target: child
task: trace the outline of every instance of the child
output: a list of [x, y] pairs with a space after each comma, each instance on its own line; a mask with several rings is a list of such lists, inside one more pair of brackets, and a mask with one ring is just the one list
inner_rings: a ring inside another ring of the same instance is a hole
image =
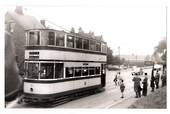
[[123, 84], [123, 80], [121, 80], [120, 89], [122, 94], [121, 98], [124, 98], [124, 94], [123, 94], [125, 87], [124, 82]]

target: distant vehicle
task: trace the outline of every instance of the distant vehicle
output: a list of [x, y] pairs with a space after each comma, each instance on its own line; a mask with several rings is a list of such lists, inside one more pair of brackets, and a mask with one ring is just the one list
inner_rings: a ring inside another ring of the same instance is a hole
[[139, 68], [135, 67], [137, 68], [132, 70], [135, 70], [131, 73], [132, 75], [132, 76], [136, 74], [139, 75], [143, 75], [143, 73], [144, 73], [142, 68]]

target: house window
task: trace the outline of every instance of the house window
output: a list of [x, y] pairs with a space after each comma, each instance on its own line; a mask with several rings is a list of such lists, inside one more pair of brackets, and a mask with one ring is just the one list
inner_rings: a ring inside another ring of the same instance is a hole
[[100, 74], [100, 67], [96, 67], [96, 74]]

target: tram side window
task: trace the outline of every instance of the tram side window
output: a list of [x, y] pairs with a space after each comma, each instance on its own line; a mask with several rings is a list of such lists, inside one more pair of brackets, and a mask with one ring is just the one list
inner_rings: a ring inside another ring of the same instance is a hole
[[63, 78], [63, 63], [56, 63], [55, 66], [55, 78]]
[[75, 76], [81, 76], [82, 74], [81, 75], [82, 70], [81, 67], [77, 67], [79, 68], [75, 68]]
[[101, 45], [98, 41], [98, 43], [96, 43], [96, 51], [101, 51]]
[[89, 40], [85, 39], [83, 41], [83, 49], [85, 49], [89, 50]]
[[100, 67], [96, 67], [96, 74], [100, 74]]
[[66, 78], [69, 77], [73, 77], [73, 68], [66, 68]]
[[74, 48], [74, 37], [72, 36], [67, 36], [67, 47]]
[[96, 51], [95, 50], [95, 41], [91, 40], [90, 41], [90, 50]]
[[54, 63], [41, 63], [40, 72], [40, 78], [43, 79], [53, 79], [54, 71]]
[[95, 68], [94, 67], [90, 67], [89, 70], [89, 75], [94, 75], [95, 73]]
[[64, 46], [64, 34], [56, 34], [56, 46]]
[[33, 46], [36, 45], [40, 45], [40, 33], [38, 32], [29, 32], [29, 45]]
[[76, 48], [82, 49], [82, 38], [76, 38]]
[[27, 69], [28, 73], [28, 77], [26, 78], [37, 79], [38, 79], [39, 71], [39, 64], [37, 63], [28, 63], [28, 71]]
[[88, 74], [88, 67], [84, 67], [82, 71], [83, 76], [87, 76]]
[[54, 42], [55, 38], [55, 33], [53, 32], [49, 32], [48, 36], [49, 40], [48, 45], [54, 45], [55, 41]]

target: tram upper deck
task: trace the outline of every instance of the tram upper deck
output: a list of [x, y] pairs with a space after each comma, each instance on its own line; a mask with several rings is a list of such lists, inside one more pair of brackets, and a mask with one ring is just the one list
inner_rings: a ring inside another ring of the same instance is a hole
[[52, 29], [32, 29], [26, 31], [26, 43], [25, 58], [26, 60], [37, 59], [48, 60], [46, 59], [55, 60], [66, 60], [89, 61], [93, 61], [106, 62], [106, 57], [107, 49], [106, 42], [105, 42], [100, 39], [93, 38], [88, 36], [83, 36], [79, 34], [75, 33], [69, 33]]

